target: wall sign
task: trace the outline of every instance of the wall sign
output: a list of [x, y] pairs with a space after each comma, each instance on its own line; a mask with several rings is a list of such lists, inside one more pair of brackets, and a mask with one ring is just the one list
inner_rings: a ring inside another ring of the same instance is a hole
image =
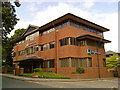
[[87, 49], [87, 53], [90, 54], [101, 54], [101, 52], [90, 50], [92, 49]]
[[34, 41], [30, 43], [26, 43], [26, 47], [27, 46], [37, 43], [38, 42]]

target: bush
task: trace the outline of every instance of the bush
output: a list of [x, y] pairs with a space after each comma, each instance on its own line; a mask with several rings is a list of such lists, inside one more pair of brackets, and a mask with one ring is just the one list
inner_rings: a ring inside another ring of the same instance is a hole
[[53, 72], [50, 70], [46, 70], [46, 72]]
[[35, 67], [34, 72], [42, 72], [42, 68], [36, 68]]
[[72, 72], [72, 74], [80, 74], [77, 72]]
[[76, 72], [80, 73], [84, 73], [84, 68], [82, 67], [78, 67], [76, 70]]
[[112, 72], [114, 73], [114, 77], [118, 77], [118, 72], [119, 71], [115, 70]]

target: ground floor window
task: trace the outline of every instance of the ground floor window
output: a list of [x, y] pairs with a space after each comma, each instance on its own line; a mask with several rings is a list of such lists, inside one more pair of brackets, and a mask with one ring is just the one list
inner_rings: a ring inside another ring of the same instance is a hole
[[54, 68], [54, 60], [44, 60], [43, 63], [43, 68]]
[[77, 58], [73, 57], [69, 57], [67, 58], [62, 58], [58, 59], [60, 60], [60, 67], [92, 67], [92, 58]]

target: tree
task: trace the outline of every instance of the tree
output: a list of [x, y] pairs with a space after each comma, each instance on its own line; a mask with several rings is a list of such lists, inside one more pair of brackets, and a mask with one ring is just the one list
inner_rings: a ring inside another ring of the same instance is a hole
[[3, 65], [7, 65], [12, 66], [12, 54], [11, 56], [13, 44], [12, 41], [13, 40], [21, 36], [26, 29], [22, 28], [23, 29], [17, 29], [14, 34], [14, 35], [9, 38], [3, 40], [6, 40], [3, 42], [6, 42], [4, 46], [3, 44], [4, 48], [2, 48], [2, 58], [7, 60], [5, 61], [7, 62], [3, 63]]
[[115, 53], [117, 52], [114, 52], [113, 56], [111, 56], [111, 57], [106, 59], [106, 65], [108, 69], [112, 69], [117, 67], [117, 64], [119, 56]]
[[15, 30], [13, 37], [12, 35], [11, 38], [12, 40], [17, 38], [21, 36], [26, 29], [22, 28], [20, 29]]
[[[3, 39], [8, 37], [6, 36], [11, 33], [10, 32], [14, 29], [14, 26], [18, 23], [16, 22], [20, 19], [16, 18], [16, 13], [15, 15], [16, 9], [15, 11], [15, 6], [10, 3], [10, 1], [7, 2], [2, 2], [2, 7], [0, 9], [0, 13], [2, 16], [2, 37]], [[18, 8], [20, 6], [19, 2], [15, 2], [15, 4]]]
[[[3, 31], [1, 32], [0, 33], [0, 39], [2, 39], [2, 60], [3, 58], [7, 59], [8, 63], [7, 61], [8, 64], [10, 60], [11, 62], [12, 57], [11, 59], [11, 52], [12, 46], [10, 45], [12, 45], [10, 41], [11, 39], [12, 38], [8, 38], [7, 35], [11, 33], [10, 32], [14, 29], [14, 27], [17, 23], [18, 19], [19, 20], [16, 16], [15, 11], [16, 13], [15, 6], [19, 7], [20, 5], [18, 0], [15, 0], [15, 5], [12, 5], [10, 1], [0, 1], [0, 4], [2, 4], [2, 7], [0, 7], [0, 15], [2, 15], [2, 20], [0, 20], [1, 24], [2, 27], [0, 27], [0, 31]], [[0, 46], [1, 48], [1, 44]]]

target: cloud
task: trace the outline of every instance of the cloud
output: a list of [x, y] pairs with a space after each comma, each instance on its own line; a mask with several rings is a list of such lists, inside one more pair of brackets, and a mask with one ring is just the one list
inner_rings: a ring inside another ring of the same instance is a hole
[[88, 1], [90, 2], [87, 1], [83, 2], [83, 7], [88, 8], [92, 8], [90, 7], [94, 6], [95, 2], [92, 0]]
[[40, 5], [42, 3], [40, 2], [30, 2], [28, 6], [27, 7], [28, 10], [34, 12], [38, 10], [37, 5]]
[[50, 6], [46, 7], [46, 10], [34, 13], [35, 17], [34, 15], [32, 23], [31, 21], [27, 22], [23, 20], [20, 20], [16, 26], [16, 30], [18, 28], [27, 28], [28, 25], [31, 24], [39, 26], [43, 25], [63, 15], [67, 13], [72, 13], [83, 18], [88, 20], [105, 27], [110, 29], [110, 31], [109, 32], [105, 32], [105, 39], [111, 40], [112, 42], [113, 43], [107, 44], [105, 45], [106, 51], [109, 50], [117, 51], [118, 49], [118, 24], [117, 20], [118, 20], [117, 16], [117, 12], [115, 13], [108, 13], [104, 12], [106, 13], [91, 12], [84, 9], [85, 8], [89, 8], [93, 6], [94, 4], [95, 3], [91, 2], [88, 3], [92, 5], [87, 5], [87, 3], [84, 3], [83, 8], [79, 8], [70, 4], [64, 3], [60, 3], [62, 2], [58, 3], [58, 5], [54, 6]]

